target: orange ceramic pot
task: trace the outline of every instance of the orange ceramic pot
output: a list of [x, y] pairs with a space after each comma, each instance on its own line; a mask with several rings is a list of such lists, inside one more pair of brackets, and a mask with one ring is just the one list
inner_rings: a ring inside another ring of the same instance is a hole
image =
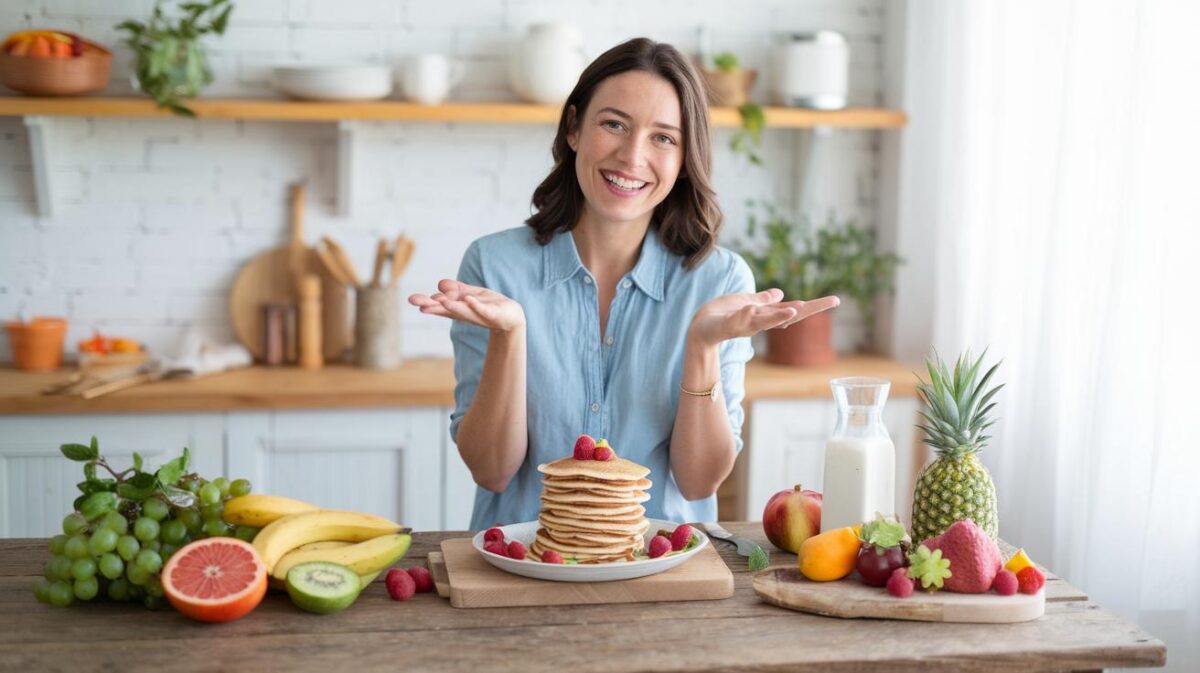
[[19, 369], [27, 371], [52, 371], [58, 369], [62, 364], [63, 345], [67, 324], [66, 319], [47, 317], [35, 317], [29, 322], [10, 321], [6, 324], [14, 365]]
[[785, 329], [767, 330], [767, 358], [768, 363], [795, 366], [818, 366], [830, 364], [836, 360], [837, 355], [832, 345], [832, 311], [823, 311], [798, 322]]

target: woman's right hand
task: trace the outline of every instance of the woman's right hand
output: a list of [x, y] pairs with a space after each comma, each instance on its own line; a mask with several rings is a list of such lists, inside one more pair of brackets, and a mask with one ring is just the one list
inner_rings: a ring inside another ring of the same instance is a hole
[[508, 332], [525, 327], [525, 317], [523, 309], [518, 302], [491, 290], [444, 278], [438, 284], [439, 292], [431, 295], [419, 294], [409, 295], [409, 303], [419, 308], [422, 313], [447, 317], [477, 325], [495, 331]]

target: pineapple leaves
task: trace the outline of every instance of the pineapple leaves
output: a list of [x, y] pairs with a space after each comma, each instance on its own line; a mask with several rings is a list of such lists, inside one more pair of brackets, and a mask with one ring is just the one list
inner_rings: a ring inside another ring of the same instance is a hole
[[918, 412], [925, 423], [916, 425], [927, 435], [923, 442], [938, 450], [939, 454], [955, 457], [976, 452], [991, 438], [980, 434], [994, 423], [988, 416], [997, 404], [991, 400], [1003, 388], [1003, 384], [987, 389], [1000, 363], [990, 366], [982, 378], [978, 378], [987, 352], [985, 348], [983, 355], [973, 360], [968, 349], [956, 359], [952, 369], [935, 351], [925, 360], [930, 382], [918, 381], [917, 390], [926, 410]]

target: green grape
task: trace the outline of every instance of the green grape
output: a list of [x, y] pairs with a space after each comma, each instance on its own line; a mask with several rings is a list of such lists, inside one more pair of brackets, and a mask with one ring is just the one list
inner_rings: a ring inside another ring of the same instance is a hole
[[159, 552], [164, 562], [170, 558], [180, 547], [179, 545], [168, 543], [164, 543]]
[[117, 512], [108, 512], [105, 516], [101, 523], [102, 526], [114, 531], [119, 535], [125, 535], [128, 531], [128, 521], [124, 516]]
[[141, 568], [149, 574], [157, 573], [162, 568], [163, 562], [161, 555], [157, 552], [148, 549], [144, 549], [138, 553], [135, 559], [136, 565]]
[[129, 600], [136, 601], [140, 601], [143, 597], [145, 593], [142, 587], [131, 583], [129, 585]]
[[65, 517], [62, 524], [63, 532], [68, 535], [74, 536], [82, 532], [86, 529], [88, 524], [87, 519], [80, 514], [76, 513], [72, 513]]
[[214, 521], [207, 521], [204, 526], [204, 531], [207, 536], [212, 537], [223, 536], [227, 535], [228, 531], [227, 525], [222, 520], [216, 520]]
[[49, 563], [48, 569], [49, 579], [53, 581], [70, 579], [71, 574], [72, 560], [66, 556], [62, 555], [55, 555]]
[[146, 517], [139, 517], [135, 523], [133, 528], [135, 537], [142, 542], [148, 542], [157, 538], [160, 532], [160, 526], [156, 520]]
[[49, 602], [53, 605], [61, 607], [69, 606], [74, 600], [74, 593], [70, 585], [66, 581], [60, 580], [52, 583], [48, 591]]
[[171, 520], [162, 525], [161, 530], [161, 539], [165, 542], [177, 545], [187, 536], [187, 527], [180, 520]]
[[202, 503], [208, 505], [212, 505], [221, 501], [221, 492], [218, 486], [211, 482], [201, 487], [199, 492], [199, 496]]
[[224, 477], [218, 477], [212, 481], [212, 484], [217, 487], [222, 498], [227, 495], [228, 496], [231, 485], [230, 481]]
[[77, 534], [68, 539], [65, 545], [64, 550], [66, 554], [69, 558], [78, 559], [89, 557], [88, 540], [85, 536]]
[[107, 592], [109, 597], [113, 600], [118, 601], [125, 601], [129, 599], [129, 595], [130, 585], [128, 581], [124, 579], [117, 579], [109, 584]]
[[234, 497], [238, 497], [246, 495], [252, 491], [251, 482], [245, 479], [236, 479], [231, 484], [229, 490], [229, 494]]
[[159, 577], [156, 575], [150, 578], [144, 586], [147, 596], [162, 597], [163, 595], [163, 591], [161, 581]]
[[117, 551], [120, 557], [125, 561], [131, 561], [141, 548], [139, 542], [134, 536], [126, 535], [119, 538], [117, 545]]
[[258, 533], [259, 529], [247, 526], [240, 526], [240, 525], [235, 528], [234, 536], [246, 542], [252, 542]]
[[142, 600], [144, 606], [151, 610], [157, 610], [163, 608], [165, 605], [165, 600], [163, 597], [159, 596], [146, 595]]
[[204, 522], [215, 521], [221, 521], [223, 516], [223, 504], [216, 504], [214, 505], [205, 505], [202, 510], [202, 518]]
[[105, 553], [100, 559], [98, 563], [98, 567], [101, 574], [108, 579], [115, 580], [122, 576], [124, 569], [124, 564], [118, 555], [111, 553]]
[[142, 586], [149, 580], [150, 574], [139, 565], [135, 563], [129, 563], [126, 567], [126, 576], [129, 582], [134, 585]]
[[202, 485], [199, 479], [190, 479], [186, 484], [184, 488], [190, 492], [197, 495]]
[[142, 550], [150, 550], [155, 552], [159, 552], [161, 548], [161, 541], [156, 539], [142, 545]]
[[92, 558], [83, 558], [77, 559], [72, 563], [71, 574], [76, 580], [81, 580], [94, 577], [97, 569], [97, 564]]
[[49, 549], [51, 553], [56, 555], [64, 553], [67, 540], [69, 539], [67, 535], [60, 534], [54, 536], [49, 543]]
[[81, 600], [88, 601], [95, 597], [99, 590], [99, 585], [98, 580], [94, 577], [87, 577], [89, 578], [80, 579], [75, 582], [73, 587], [75, 596]]
[[156, 498], [152, 498], [144, 502], [142, 510], [142, 515], [156, 521], [161, 521], [167, 517], [169, 513], [169, 507], [166, 502]]
[[100, 528], [93, 533], [88, 545], [90, 553], [94, 556], [99, 556], [115, 549], [120, 536], [113, 530], [106, 528]]
[[49, 602], [51, 581], [47, 579], [38, 579], [34, 585], [34, 595], [39, 602], [47, 603]]
[[186, 528], [189, 532], [195, 532], [200, 530], [204, 521], [199, 513], [196, 509], [188, 508], [180, 511], [177, 516], [177, 520], [184, 524]]

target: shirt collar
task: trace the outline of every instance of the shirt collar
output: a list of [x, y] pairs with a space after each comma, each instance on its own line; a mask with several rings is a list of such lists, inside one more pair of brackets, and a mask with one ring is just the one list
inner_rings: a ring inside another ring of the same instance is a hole
[[[651, 226], [644, 239], [638, 260], [629, 276], [640, 290], [657, 301], [662, 301], [666, 265], [670, 260], [671, 256], [659, 239], [657, 227]], [[586, 272], [569, 231], [559, 231], [543, 249], [543, 275], [544, 287], [550, 287], [571, 278], [582, 270]]]

